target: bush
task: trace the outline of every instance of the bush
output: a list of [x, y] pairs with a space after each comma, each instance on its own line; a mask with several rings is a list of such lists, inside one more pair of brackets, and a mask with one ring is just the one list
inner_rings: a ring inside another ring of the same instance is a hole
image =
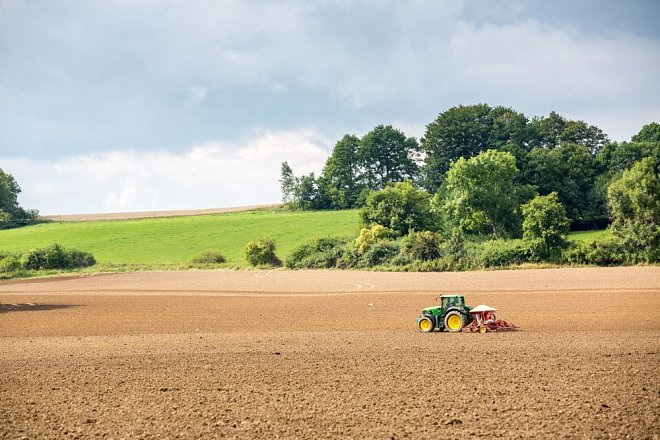
[[192, 263], [202, 265], [208, 265], [221, 264], [227, 262], [224, 256], [218, 252], [212, 251], [207, 251], [193, 258]]
[[8, 255], [1, 259], [0, 260], [0, 274], [12, 274], [17, 272], [22, 269], [21, 261], [17, 256], [13, 255]]
[[286, 266], [293, 269], [314, 268], [331, 268], [340, 266], [340, 261], [344, 254], [344, 250], [351, 239], [331, 238], [321, 238], [304, 244], [293, 251], [286, 261]]
[[92, 254], [84, 251], [72, 250], [68, 251], [58, 244], [54, 244], [48, 247], [35, 249], [27, 252], [23, 257], [22, 265], [25, 269], [32, 270], [55, 269], [66, 269], [87, 267], [95, 264], [96, 262]]
[[526, 243], [522, 240], [492, 240], [481, 243], [478, 247], [476, 257], [478, 263], [485, 267], [501, 267], [516, 264], [520, 264], [529, 261], [529, 252]]
[[383, 240], [392, 237], [395, 233], [390, 229], [378, 224], [374, 224], [371, 228], [362, 228], [355, 242], [355, 247], [359, 253], [363, 253], [367, 251], [370, 246], [380, 240]]
[[89, 267], [95, 265], [96, 261], [94, 257], [91, 253], [84, 251], [74, 250], [69, 251], [69, 256], [70, 264], [72, 268], [80, 268]]
[[360, 266], [367, 267], [372, 267], [385, 264], [399, 253], [399, 247], [396, 242], [384, 241], [378, 241], [371, 245], [371, 246], [367, 251], [362, 254], [358, 262]]
[[245, 249], [247, 262], [254, 266], [281, 266], [282, 262], [275, 254], [275, 244], [273, 240], [267, 239], [259, 239], [248, 243]]
[[566, 263], [573, 264], [580, 264], [604, 266], [613, 266], [623, 264], [626, 260], [626, 253], [621, 243], [614, 238], [605, 240], [579, 242], [564, 251], [563, 255], [563, 259]]
[[439, 234], [429, 231], [423, 231], [414, 234], [414, 239], [413, 244], [410, 250], [413, 258], [418, 260], [427, 261], [440, 258], [442, 253], [441, 250], [442, 239]]

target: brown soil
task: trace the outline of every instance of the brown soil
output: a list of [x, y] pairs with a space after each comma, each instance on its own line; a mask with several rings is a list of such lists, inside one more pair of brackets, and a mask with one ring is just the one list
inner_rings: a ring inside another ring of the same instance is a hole
[[[660, 267], [606, 268], [419, 274], [326, 271], [156, 272], [0, 283], [0, 389], [0, 438], [191, 438], [214, 437], [247, 438], [481, 438], [656, 438], [660, 430]], [[518, 332], [485, 334], [417, 333], [414, 320], [422, 307], [434, 304], [436, 295], [460, 290], [470, 305], [483, 303], [499, 308], [498, 316], [521, 327]]]
[[255, 205], [236, 207], [185, 210], [153, 211], [133, 212], [106, 213], [90, 214], [81, 214], [45, 215], [40, 217], [46, 220], [61, 222], [86, 221], [119, 220], [168, 217], [205, 215], [212, 214], [238, 212], [279, 207], [283, 204], [265, 204], [261, 205]]

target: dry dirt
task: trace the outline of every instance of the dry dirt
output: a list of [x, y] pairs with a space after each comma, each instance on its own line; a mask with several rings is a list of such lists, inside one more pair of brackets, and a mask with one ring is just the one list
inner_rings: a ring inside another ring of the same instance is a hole
[[[0, 384], [0, 438], [462, 438], [658, 438], [660, 431], [660, 267], [634, 267], [421, 274], [321, 271], [262, 271], [156, 272], [0, 283]], [[414, 321], [421, 308], [433, 304], [438, 293], [463, 292], [470, 306], [483, 303], [499, 308], [498, 316], [519, 325], [520, 332], [487, 334], [419, 334]]]

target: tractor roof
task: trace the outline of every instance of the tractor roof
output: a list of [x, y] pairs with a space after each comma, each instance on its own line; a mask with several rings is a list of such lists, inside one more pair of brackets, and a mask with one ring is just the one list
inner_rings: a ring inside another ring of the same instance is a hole
[[483, 312], [496, 311], [497, 309], [486, 305], [480, 304], [482, 305], [478, 305], [471, 309], [470, 308], [470, 313], [476, 313]]
[[441, 294], [441, 298], [448, 298], [463, 297], [463, 295], [457, 294], [443, 294], [442, 296]]

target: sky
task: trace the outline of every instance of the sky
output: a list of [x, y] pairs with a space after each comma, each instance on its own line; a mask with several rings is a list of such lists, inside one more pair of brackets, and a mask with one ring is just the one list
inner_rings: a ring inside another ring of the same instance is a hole
[[278, 202], [280, 165], [287, 160], [296, 174], [319, 173], [335, 142], [348, 132], [361, 136], [379, 124], [391, 124], [409, 136], [422, 137], [426, 125], [452, 106], [482, 103], [507, 106], [531, 116], [545, 116], [551, 111], [598, 126], [613, 140], [628, 140], [644, 125], [660, 119], [660, 2], [649, 0], [411, 0], [405, 1], [371, 0], [207, 0], [0, 0], [0, 168], [14, 176], [23, 190], [18, 200], [24, 208], [36, 208], [43, 214], [63, 214], [212, 208]]

